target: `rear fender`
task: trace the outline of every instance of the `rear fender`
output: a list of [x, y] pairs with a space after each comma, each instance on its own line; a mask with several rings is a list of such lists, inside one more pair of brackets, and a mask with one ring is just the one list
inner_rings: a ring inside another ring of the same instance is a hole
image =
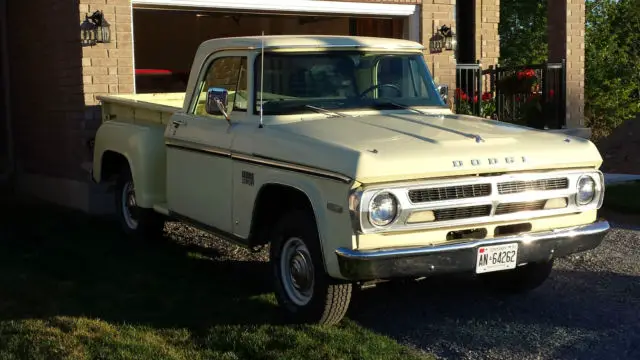
[[140, 207], [150, 208], [157, 204], [166, 202], [166, 154], [164, 140], [164, 126], [145, 126], [128, 123], [108, 121], [102, 124], [98, 130], [95, 139], [93, 166], [93, 180], [99, 183], [110, 180], [111, 174], [103, 174], [105, 153], [112, 152], [121, 155], [126, 159], [133, 178], [136, 194], [136, 201]]

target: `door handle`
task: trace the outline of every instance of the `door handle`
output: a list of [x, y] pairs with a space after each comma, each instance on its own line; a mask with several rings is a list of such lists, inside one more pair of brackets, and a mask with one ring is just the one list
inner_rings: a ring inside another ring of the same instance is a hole
[[178, 127], [182, 125], [186, 126], [186, 120], [182, 119], [174, 119], [173, 118], [172, 123], [175, 127]]

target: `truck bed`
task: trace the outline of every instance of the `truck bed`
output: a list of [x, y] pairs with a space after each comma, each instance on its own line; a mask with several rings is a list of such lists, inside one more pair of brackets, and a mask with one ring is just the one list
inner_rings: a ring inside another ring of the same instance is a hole
[[177, 111], [182, 109], [185, 93], [153, 93], [149, 94], [124, 94], [97, 96], [97, 100], [102, 102], [102, 121], [119, 121], [140, 124], [151, 124], [166, 125], [173, 114]]

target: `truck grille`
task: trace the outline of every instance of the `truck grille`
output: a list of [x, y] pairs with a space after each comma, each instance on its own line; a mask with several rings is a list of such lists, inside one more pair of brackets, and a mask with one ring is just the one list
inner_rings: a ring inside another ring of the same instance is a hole
[[412, 203], [422, 203], [426, 202], [450, 200], [480, 197], [489, 196], [491, 193], [491, 184], [475, 184], [471, 185], [465, 185], [434, 188], [410, 190], [408, 195]]
[[495, 215], [499, 215], [508, 214], [527, 211], [533, 211], [545, 209], [544, 208], [546, 200], [540, 200], [538, 201], [525, 202], [511, 203], [503, 203], [498, 205], [495, 212]]
[[[502, 222], [529, 222], [534, 219], [578, 213], [596, 210], [601, 206], [603, 193], [600, 185], [597, 189], [596, 198], [590, 204], [582, 206], [576, 202], [577, 189], [575, 185], [582, 176], [588, 175], [599, 179], [599, 183], [603, 183], [603, 174], [595, 169], [588, 170], [571, 169], [539, 172], [479, 174], [420, 181], [415, 183], [381, 184], [373, 186], [369, 189], [365, 186], [361, 193], [355, 192], [357, 202], [349, 202], [350, 211], [359, 212], [359, 221], [363, 233], [377, 233], [407, 231], [418, 229], [447, 229], [455, 227], [473, 229], [482, 228], [487, 224]], [[397, 220], [387, 228], [376, 227], [366, 218], [368, 207], [374, 196], [382, 190], [393, 194], [398, 202], [398, 211]]]
[[436, 210], [434, 212], [435, 217], [435, 221], [444, 221], [464, 219], [479, 217], [489, 216], [491, 212], [491, 205], [482, 205], [478, 206], [462, 207]]
[[569, 184], [568, 178], [553, 178], [549, 179], [542, 179], [526, 181], [513, 181], [501, 183], [498, 184], [498, 190], [499, 194], [512, 194], [530, 191], [543, 191], [567, 189]]

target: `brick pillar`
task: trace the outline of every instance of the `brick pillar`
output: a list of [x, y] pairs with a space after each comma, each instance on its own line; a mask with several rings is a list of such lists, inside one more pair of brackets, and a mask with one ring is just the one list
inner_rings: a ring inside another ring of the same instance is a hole
[[498, 62], [500, 51], [500, 46], [498, 28], [500, 16], [500, 0], [475, 0], [476, 8], [476, 57], [481, 63], [485, 69], [490, 65], [494, 65]]
[[80, 0], [80, 16], [82, 21], [86, 13], [90, 14], [97, 10], [102, 10], [106, 20], [111, 24], [111, 42], [107, 44], [98, 44], [92, 47], [83, 47], [82, 56], [83, 73], [85, 111], [84, 118], [88, 137], [92, 137], [100, 123], [100, 111], [96, 99], [97, 95], [124, 93], [134, 93], [132, 15], [131, 0]]
[[548, 0], [548, 30], [549, 62], [559, 62], [566, 58], [566, 122], [567, 128], [576, 128], [584, 126], [584, 98], [585, 38], [585, 28], [586, 8], [584, 0]]
[[440, 53], [431, 54], [429, 50], [429, 43], [430, 39], [442, 25], [446, 25], [450, 27], [456, 32], [454, 15], [455, 0], [423, 0], [422, 5], [422, 42], [426, 49], [425, 54], [425, 58], [436, 84], [445, 84], [449, 85], [449, 99], [453, 99], [453, 95], [456, 85], [456, 61], [453, 51], [448, 51], [444, 50]]

